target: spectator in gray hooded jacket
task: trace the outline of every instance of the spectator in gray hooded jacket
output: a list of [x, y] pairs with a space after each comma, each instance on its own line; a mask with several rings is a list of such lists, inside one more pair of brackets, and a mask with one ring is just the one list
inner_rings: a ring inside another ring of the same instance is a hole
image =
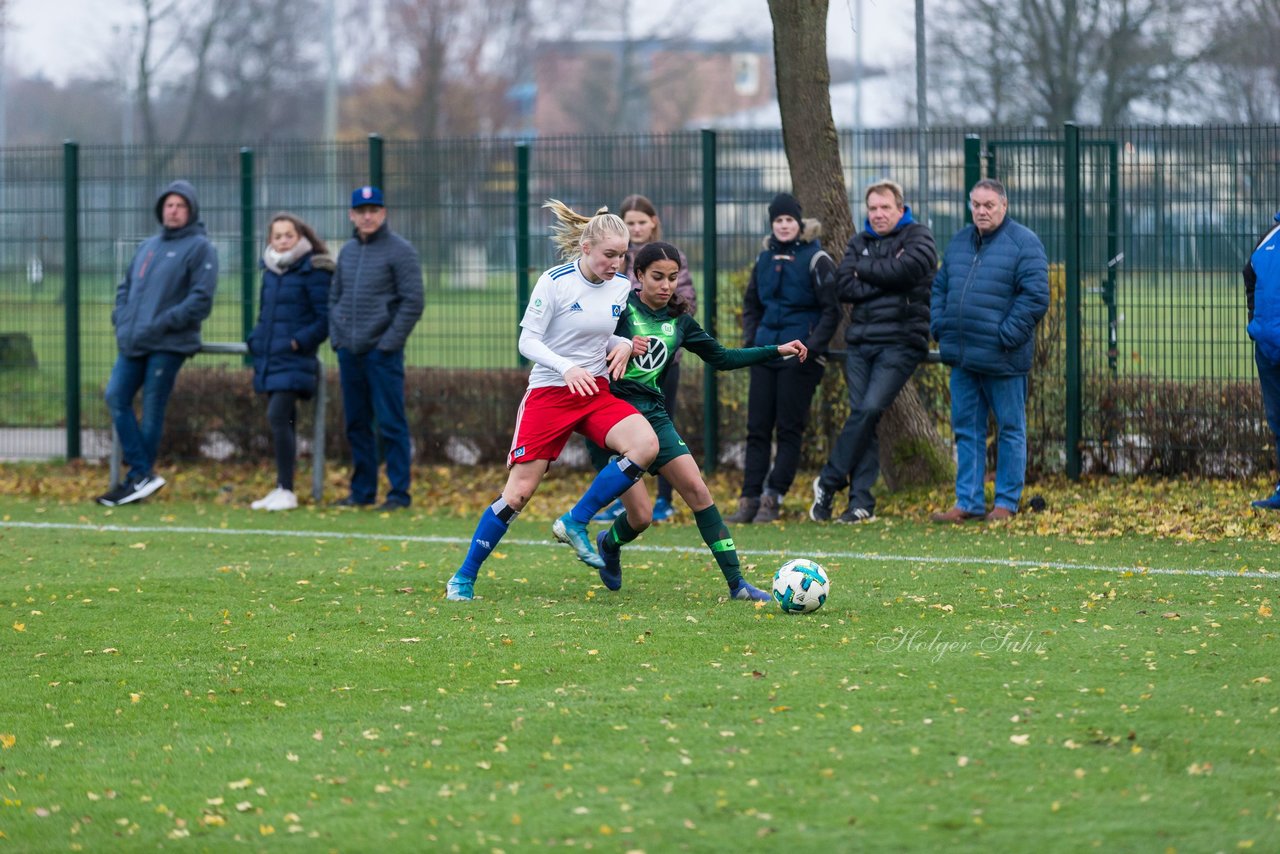
[[347, 437], [353, 453], [353, 468], [350, 494], [337, 502], [339, 506], [364, 506], [374, 504], [377, 495], [378, 457], [373, 428], [374, 420], [385, 456], [390, 488], [381, 510], [397, 510], [410, 505], [410, 440], [405, 409], [404, 382], [404, 346], [424, 308], [423, 282], [418, 254], [410, 243], [387, 227], [382, 190], [367, 185], [353, 191], [349, 216], [355, 231], [340, 253], [329, 291], [330, 336], [339, 361]]
[[[139, 246], [118, 288], [112, 317], [119, 353], [108, 382], [106, 400], [128, 470], [125, 479], [96, 499], [107, 507], [144, 500], [165, 485], [165, 479], [153, 471], [168, 400], [183, 361], [201, 348], [200, 327], [210, 313], [217, 283], [218, 263], [216, 251], [199, 219], [199, 208], [193, 185], [181, 180], [172, 182], [158, 197], [154, 211], [162, 229]], [[134, 414], [134, 399], [141, 389], [143, 397], [142, 421]]]

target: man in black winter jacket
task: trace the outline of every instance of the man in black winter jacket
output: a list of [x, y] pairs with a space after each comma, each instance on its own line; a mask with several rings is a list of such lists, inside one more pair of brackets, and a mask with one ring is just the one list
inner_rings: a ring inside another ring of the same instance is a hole
[[410, 505], [410, 438], [405, 409], [404, 345], [424, 309], [424, 289], [418, 254], [410, 243], [387, 226], [382, 190], [367, 185], [353, 191], [349, 216], [355, 231], [340, 253], [329, 291], [330, 337], [339, 362], [347, 437], [353, 453], [353, 469], [350, 494], [336, 503], [342, 506], [373, 505], [377, 495], [378, 457], [374, 436], [374, 421], [385, 456], [389, 490], [381, 510], [396, 510]]
[[850, 523], [873, 521], [875, 505], [871, 489], [879, 474], [878, 422], [928, 353], [931, 285], [937, 269], [937, 251], [929, 228], [914, 220], [898, 183], [881, 179], [865, 191], [867, 215], [863, 229], [852, 235], [835, 277], [839, 300], [850, 305], [850, 316], [845, 333], [847, 347], [845, 373], [851, 410], [828, 460], [813, 483], [814, 499], [809, 516], [815, 521], [830, 521], [835, 494], [849, 485], [849, 506], [836, 521]]

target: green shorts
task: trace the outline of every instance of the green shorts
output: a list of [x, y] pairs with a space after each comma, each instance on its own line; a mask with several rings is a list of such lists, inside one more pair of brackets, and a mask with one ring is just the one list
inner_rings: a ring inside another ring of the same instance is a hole
[[[666, 464], [679, 457], [691, 453], [683, 439], [679, 435], [665, 410], [644, 412], [659, 441], [659, 452], [652, 465], [647, 469], [647, 473], [654, 475]], [[597, 470], [603, 469], [617, 454], [588, 440], [586, 442], [593, 467]]]

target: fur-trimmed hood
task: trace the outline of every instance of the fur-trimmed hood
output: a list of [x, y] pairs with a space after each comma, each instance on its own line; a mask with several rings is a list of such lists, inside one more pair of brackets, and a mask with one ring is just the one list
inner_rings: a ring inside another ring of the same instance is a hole
[[[808, 243], [816, 241], [822, 236], [822, 225], [820, 220], [805, 217], [801, 221], [801, 230], [796, 243]], [[762, 248], [771, 249], [777, 243], [771, 231], [762, 239]]]

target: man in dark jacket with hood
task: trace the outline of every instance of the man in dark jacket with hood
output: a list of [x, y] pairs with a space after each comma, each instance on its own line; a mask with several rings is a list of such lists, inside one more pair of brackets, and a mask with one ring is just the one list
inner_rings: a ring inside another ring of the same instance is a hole
[[[948, 511], [931, 514], [932, 522], [959, 523], [975, 520], [1003, 521], [1016, 515], [1025, 479], [1027, 378], [1032, 364], [1036, 327], [1049, 306], [1048, 263], [1043, 243], [1031, 230], [1007, 217], [1008, 201], [1004, 186], [994, 178], [977, 181], [969, 195], [973, 222], [958, 232], [947, 247], [931, 290], [931, 333], [939, 343], [942, 362], [951, 366], [951, 418], [957, 457], [956, 504]], [[998, 432], [994, 508], [987, 513], [984, 491], [988, 413], [995, 415]]]
[[849, 485], [849, 507], [836, 521], [848, 523], [873, 521], [875, 501], [870, 491], [879, 474], [879, 447], [876, 430], [882, 416], [928, 353], [931, 285], [938, 266], [933, 234], [925, 225], [915, 221], [898, 184], [884, 179], [869, 186], [864, 195], [868, 214], [863, 229], [851, 237], [836, 274], [836, 287], [840, 301], [850, 304], [850, 318], [845, 330], [846, 348], [845, 376], [851, 409], [827, 462], [813, 483], [814, 497], [809, 516], [815, 521], [830, 521], [835, 494]]
[[[112, 319], [120, 352], [109, 379], [105, 397], [128, 470], [124, 480], [96, 499], [101, 505], [116, 506], [143, 500], [164, 486], [165, 479], [153, 471], [168, 401], [181, 364], [201, 348], [200, 327], [210, 313], [217, 284], [218, 264], [216, 251], [199, 219], [199, 208], [193, 185], [181, 180], [172, 182], [157, 199], [154, 211], [162, 229], [139, 246], [118, 289]], [[133, 404], [139, 389], [143, 396], [142, 421], [136, 419]]]
[[382, 190], [368, 185], [353, 191], [349, 216], [355, 231], [340, 253], [329, 291], [330, 338], [339, 360], [347, 437], [354, 457], [350, 494], [336, 503], [341, 506], [373, 505], [377, 494], [378, 458], [374, 435], [374, 420], [385, 456], [390, 489], [381, 510], [397, 510], [410, 505], [410, 437], [405, 410], [404, 347], [424, 308], [424, 288], [418, 254], [411, 244], [387, 226]]

